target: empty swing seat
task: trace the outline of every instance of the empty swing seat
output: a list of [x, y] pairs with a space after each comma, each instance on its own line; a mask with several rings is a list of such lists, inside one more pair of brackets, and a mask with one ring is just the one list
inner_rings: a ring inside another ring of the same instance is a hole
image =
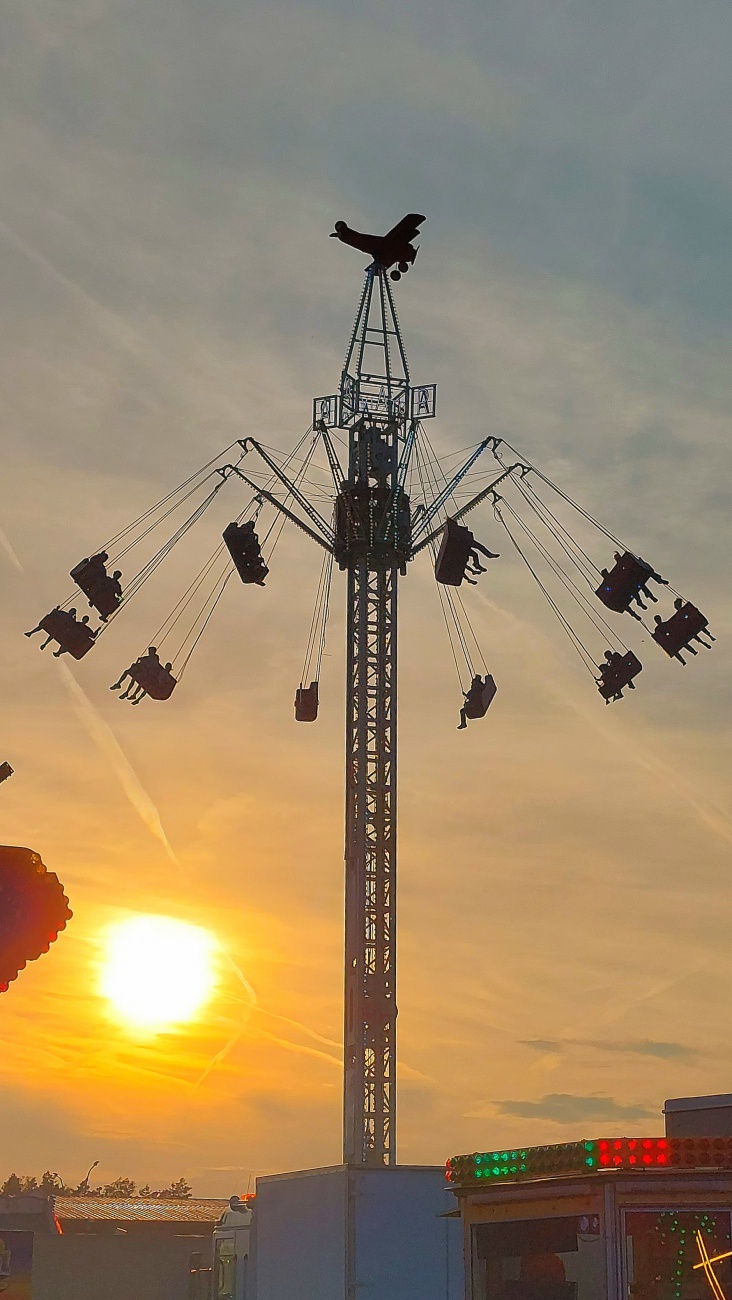
[[627, 612], [631, 602], [639, 593], [643, 587], [653, 575], [653, 569], [630, 553], [626, 552], [619, 557], [595, 593], [605, 606], [615, 612]]
[[230, 523], [223, 532], [223, 539], [241, 579], [246, 584], [263, 585], [269, 570], [263, 559], [259, 541], [252, 520], [242, 524]]
[[301, 722], [312, 722], [317, 719], [318, 711], [318, 682], [314, 681], [307, 687], [301, 686], [296, 690], [295, 705], [295, 720]]
[[493, 677], [487, 673], [485, 679], [479, 691], [470, 690], [465, 700], [465, 715], [467, 719], [476, 719], [484, 717], [497, 692], [497, 687]]
[[653, 638], [670, 657], [674, 657], [702, 632], [708, 629], [708, 620], [697, 607], [686, 601], [668, 620], [658, 623], [652, 633]]
[[84, 559], [70, 571], [70, 575], [82, 592], [86, 595], [90, 605], [97, 610], [104, 620], [117, 609], [121, 599], [117, 581], [106, 573], [104, 566], [89, 559]]
[[448, 518], [445, 527], [435, 564], [435, 577], [440, 584], [458, 586], [462, 583], [471, 550], [476, 542], [471, 530]]
[[68, 612], [60, 609], [52, 611], [41, 620], [39, 625], [50, 637], [58, 642], [59, 646], [76, 660], [80, 660], [94, 645], [95, 635], [91, 628], [86, 624], [78, 620]]
[[631, 650], [624, 655], [619, 655], [613, 661], [602, 666], [598, 683], [598, 691], [604, 699], [608, 701], [621, 694], [623, 688], [631, 685], [632, 681], [642, 670], [642, 665], [636, 656]]

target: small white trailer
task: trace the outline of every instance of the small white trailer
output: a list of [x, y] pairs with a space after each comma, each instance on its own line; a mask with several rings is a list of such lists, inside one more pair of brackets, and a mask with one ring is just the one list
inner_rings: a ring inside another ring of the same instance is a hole
[[214, 1227], [213, 1248], [212, 1284], [210, 1290], [210, 1300], [254, 1300], [250, 1263], [250, 1243], [254, 1196], [243, 1197], [231, 1196], [228, 1207]]
[[447, 1187], [442, 1166], [348, 1167], [344, 1165], [258, 1178], [252, 1237], [252, 1259], [256, 1300], [463, 1300], [463, 1270], [461, 1232], [454, 1195]]

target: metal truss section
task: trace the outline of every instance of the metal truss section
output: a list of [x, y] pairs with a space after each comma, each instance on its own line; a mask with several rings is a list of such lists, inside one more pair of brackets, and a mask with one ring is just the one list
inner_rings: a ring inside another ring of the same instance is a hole
[[389, 1165], [396, 1160], [396, 771], [397, 567], [370, 570], [366, 562], [348, 569], [348, 679], [347, 702], [345, 1019], [344, 1030], [344, 1162], [358, 1165]]
[[370, 267], [367, 273], [342, 374], [340, 423], [344, 426], [360, 415], [368, 414], [375, 420], [405, 420], [408, 414], [410, 377], [388, 278], [380, 268]]

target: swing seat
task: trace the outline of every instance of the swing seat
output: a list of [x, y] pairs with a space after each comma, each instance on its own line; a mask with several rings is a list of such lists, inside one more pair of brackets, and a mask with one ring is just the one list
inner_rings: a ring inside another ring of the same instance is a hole
[[41, 620], [40, 627], [76, 660], [80, 660], [94, 646], [95, 638], [94, 633], [88, 625], [79, 621], [66, 611], [60, 610], [53, 610]]
[[619, 657], [611, 663], [608, 663], [602, 667], [600, 677], [597, 684], [599, 692], [605, 700], [609, 700], [621, 693], [622, 689], [630, 685], [632, 681], [642, 670], [642, 665], [636, 656], [631, 650]]
[[312, 722], [317, 719], [318, 711], [318, 682], [314, 681], [307, 687], [301, 686], [296, 690], [295, 705], [295, 720], [301, 722]]
[[264, 581], [269, 571], [261, 553], [260, 543], [251, 521], [242, 524], [230, 523], [225, 529], [222, 536], [237, 571], [243, 583], [264, 586]]
[[9, 778], [13, 774], [14, 770], [11, 766], [9, 762], [5, 761], [0, 764], [0, 782], [2, 782]]
[[464, 709], [466, 718], [474, 720], [484, 717], [497, 692], [497, 686], [491, 674], [486, 674], [486, 678], [479, 692], [470, 691], [465, 701]]
[[130, 675], [135, 682], [142, 687], [145, 692], [152, 700], [167, 700], [172, 694], [177, 682], [170, 671], [160, 665], [142, 662], [134, 666]]
[[85, 558], [70, 571], [70, 575], [82, 592], [86, 595], [90, 605], [97, 610], [103, 619], [108, 618], [117, 608], [121, 600], [115, 580], [107, 574], [103, 567]]
[[435, 576], [437, 581], [444, 585], [460, 586], [463, 580], [470, 553], [475, 540], [471, 530], [448, 517], [435, 563]]
[[641, 589], [653, 575], [653, 570], [630, 553], [627, 552], [620, 556], [595, 593], [606, 607], [615, 612], [628, 612], [631, 601], [639, 594]]
[[695, 607], [690, 602], [686, 602], [668, 620], [657, 624], [652, 634], [653, 638], [670, 657], [676, 656], [678, 652], [688, 646], [692, 639], [708, 628], [708, 619]]

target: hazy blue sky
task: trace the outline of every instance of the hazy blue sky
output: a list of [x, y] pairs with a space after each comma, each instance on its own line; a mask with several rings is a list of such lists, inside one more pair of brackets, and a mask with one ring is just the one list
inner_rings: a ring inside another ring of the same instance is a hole
[[[318, 727], [295, 728], [291, 714], [317, 578], [318, 559], [286, 534], [265, 593], [232, 588], [171, 704], [126, 711], [106, 689], [180, 590], [163, 582], [76, 668], [74, 683], [20, 634], [66, 593], [71, 564], [234, 438], [256, 433], [287, 449], [309, 424], [312, 396], [335, 388], [360, 286], [360, 258], [327, 237], [335, 218], [381, 230], [410, 210], [427, 213], [420, 259], [397, 293], [414, 378], [439, 384], [434, 439], [445, 453], [494, 432], [517, 444], [708, 611], [718, 645], [684, 669], [650, 653], [636, 695], [606, 710], [518, 566], [502, 556], [470, 603], [500, 691], [486, 722], [456, 734], [458, 695], [428, 564], [415, 565], [404, 585], [401, 651], [400, 960], [401, 1160], [422, 1163], [495, 1142], [560, 1140], [592, 1130], [658, 1131], [664, 1096], [730, 1089], [727, 1008], [732, 990], [729, 629], [732, 192], [730, 155], [732, 8], [718, 0], [428, 2], [235, 4], [228, 0], [7, 0], [0, 17], [0, 426], [3, 442], [2, 503], [1, 750], [18, 772], [0, 792], [2, 840], [33, 844], [69, 886], [76, 918], [61, 942], [1, 998], [0, 1085], [4, 1165], [80, 1178], [92, 1159], [146, 1181], [187, 1173], [202, 1192], [239, 1191], [248, 1174], [339, 1159], [342, 839], [342, 584], [338, 584]], [[208, 1017], [185, 1032], [138, 1043], [111, 1024], [96, 988], [99, 939], [108, 921], [137, 910], [181, 916], [212, 928], [255, 986], [264, 1012], [250, 1014], [228, 969]], [[178, 861], [174, 865], [155, 833], [158, 815]]]

